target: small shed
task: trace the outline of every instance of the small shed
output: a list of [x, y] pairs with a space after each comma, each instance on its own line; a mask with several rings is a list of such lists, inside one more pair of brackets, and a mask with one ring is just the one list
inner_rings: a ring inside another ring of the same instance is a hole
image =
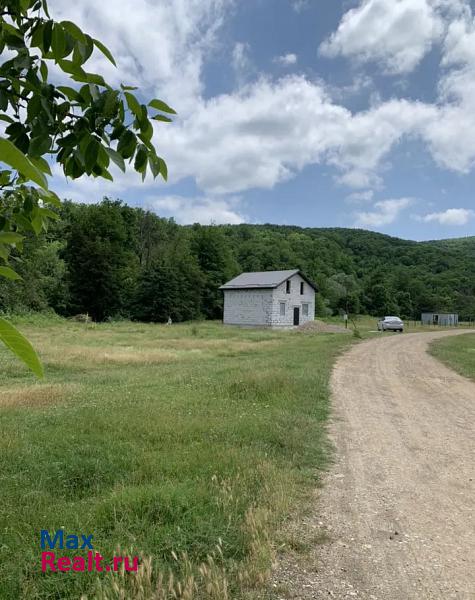
[[422, 325], [431, 325], [446, 326], [451, 327], [458, 326], [459, 317], [457, 313], [437, 312], [423, 312], [421, 315], [421, 321]]
[[224, 311], [223, 320], [224, 324], [246, 326], [283, 327], [290, 327], [314, 320], [315, 314], [315, 295], [317, 288], [315, 284], [299, 270], [293, 270], [254, 272], [243, 273], [219, 287], [224, 293]]

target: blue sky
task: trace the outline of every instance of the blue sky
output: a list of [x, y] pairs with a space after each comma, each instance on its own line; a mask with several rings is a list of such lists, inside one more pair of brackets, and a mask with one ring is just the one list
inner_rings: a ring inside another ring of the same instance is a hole
[[416, 240], [475, 235], [474, 171], [475, 163], [475, 30], [473, 6], [467, 0], [153, 0], [122, 0], [120, 12], [114, 0], [87, 0], [74, 4], [50, 0], [54, 16], [73, 20], [108, 44], [119, 62], [117, 70], [96, 56], [91, 67], [104, 73], [112, 83], [137, 83], [145, 97], [159, 96], [180, 112], [175, 124], [156, 126], [155, 143], [169, 165], [170, 180], [167, 184], [147, 179], [143, 186], [134, 174], [117, 174], [113, 183], [83, 180], [68, 183], [58, 172], [55, 184], [62, 196], [93, 203], [108, 194], [181, 222], [267, 222], [315, 227], [360, 227]]

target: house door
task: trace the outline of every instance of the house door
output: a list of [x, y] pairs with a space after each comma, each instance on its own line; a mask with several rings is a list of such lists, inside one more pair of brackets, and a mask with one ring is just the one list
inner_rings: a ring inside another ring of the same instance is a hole
[[294, 315], [293, 322], [294, 326], [299, 325], [300, 319], [300, 308], [298, 307], [294, 307]]

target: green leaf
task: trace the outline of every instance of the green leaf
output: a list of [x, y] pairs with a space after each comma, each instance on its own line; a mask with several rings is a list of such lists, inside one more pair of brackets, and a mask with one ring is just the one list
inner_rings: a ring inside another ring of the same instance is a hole
[[149, 155], [149, 162], [150, 168], [152, 172], [153, 177], [155, 178], [159, 175], [160, 171], [160, 164], [159, 159], [155, 154], [151, 153]]
[[93, 38], [93, 42], [96, 47], [103, 53], [114, 66], [117, 66], [115, 60], [113, 56], [109, 50], [103, 43], [98, 40]]
[[0, 231], [0, 243], [7, 244], [16, 244], [21, 242], [24, 238], [25, 237], [15, 232], [4, 231]]
[[39, 210], [42, 217], [54, 220], [56, 221], [60, 220], [60, 215], [57, 213], [47, 208], [40, 208]]
[[149, 106], [158, 110], [171, 114], [177, 114], [175, 110], [169, 106], [164, 102], [158, 99], [153, 99], [149, 104]]
[[69, 99], [67, 100], [81, 102], [81, 97], [79, 93], [74, 89], [70, 87], [66, 86], [57, 86], [57, 90], [61, 92], [63, 94]]
[[41, 0], [41, 2], [43, 10], [48, 18], [50, 18], [50, 14], [49, 13], [47, 4], [46, 0]]
[[160, 114], [159, 114], [152, 116], [152, 119], [159, 121], [168, 122], [172, 122], [172, 118], [171, 120], [170, 118]]
[[166, 163], [163, 159], [159, 158], [160, 168], [160, 173], [165, 181], [167, 181], [168, 177], [168, 171]]
[[113, 149], [108, 147], [106, 150], [111, 160], [124, 172], [125, 172], [125, 163], [123, 157], [117, 152]]
[[51, 204], [56, 207], [61, 207], [61, 201], [59, 197], [52, 191], [45, 191], [41, 189], [38, 190], [39, 195], [43, 201], [43, 202]]
[[11, 177], [11, 171], [7, 170], [4, 170], [0, 171], [0, 185], [5, 186], [9, 184]]
[[164, 160], [159, 157], [155, 154], [150, 152], [149, 155], [149, 162], [152, 173], [155, 179], [160, 173], [166, 182], [168, 176], [167, 166]]
[[123, 91], [133, 91], [139, 89], [135, 86], [129, 86], [122, 84], [120, 86]]
[[42, 48], [43, 44], [43, 33], [44, 25], [40, 22], [35, 28], [31, 36], [31, 46], [36, 47]]
[[125, 159], [130, 158], [134, 153], [136, 146], [137, 141], [134, 133], [126, 129], [121, 135], [118, 143], [117, 150], [121, 155]]
[[45, 62], [46, 61], [41, 61], [40, 66], [40, 73], [42, 77], [43, 83], [46, 83], [48, 78], [48, 68]]
[[96, 166], [100, 147], [100, 143], [96, 139], [92, 137], [89, 142], [86, 148], [85, 153], [85, 165], [87, 173], [91, 173], [94, 167]]
[[84, 44], [86, 44], [86, 38], [84, 34], [78, 26], [72, 22], [68, 21], [61, 21], [60, 24], [63, 28], [66, 31], [75, 39]]
[[127, 104], [131, 112], [136, 116], [139, 121], [142, 117], [142, 111], [140, 103], [138, 101], [134, 95], [129, 92], [125, 92], [124, 94], [126, 98]]
[[32, 157], [40, 157], [49, 151], [51, 147], [51, 138], [48, 136], [38, 136], [38, 137], [31, 139], [28, 152]]
[[51, 48], [56, 62], [62, 59], [67, 55], [66, 46], [66, 41], [64, 31], [59, 23], [55, 23], [53, 27]]
[[108, 167], [110, 163], [110, 159], [109, 155], [106, 150], [102, 144], [99, 145], [99, 150], [97, 159], [97, 163], [104, 171]]
[[89, 35], [85, 34], [84, 38], [84, 42], [77, 42], [74, 49], [73, 54], [73, 61], [79, 65], [84, 64], [88, 60], [91, 55], [93, 51], [94, 47], [92, 39]]
[[110, 181], [113, 181], [113, 178], [109, 171], [105, 168], [104, 167], [101, 171], [100, 176]]
[[102, 86], [103, 87], [109, 87], [105, 82], [104, 78], [100, 75], [92, 73], [88, 73], [83, 71], [83, 73], [78, 75], [74, 74], [72, 78], [76, 81], [81, 82], [85, 82]]
[[43, 48], [45, 54], [49, 51], [51, 45], [53, 30], [53, 21], [50, 20], [45, 23], [43, 31]]
[[29, 157], [31, 162], [40, 170], [44, 173], [48, 174], [48, 175], [52, 176], [52, 174], [50, 166], [48, 162], [42, 157]]
[[20, 173], [23, 177], [36, 183], [41, 187], [46, 190], [48, 189], [48, 183], [44, 175], [29, 159], [26, 155], [22, 152], [10, 141], [0, 137], [0, 160]]
[[146, 170], [148, 158], [147, 148], [142, 143], [138, 147], [137, 152], [135, 157], [134, 168], [138, 173], [144, 173]]
[[82, 68], [72, 61], [64, 59], [66, 60], [61, 60], [57, 61], [59, 66], [63, 72], [70, 74], [74, 76], [75, 80], [83, 82], [86, 80], [86, 73]]
[[13, 280], [21, 280], [22, 278], [19, 274], [9, 267], [4, 266], [0, 266], [0, 276], [2, 276], [8, 279]]
[[33, 373], [39, 378], [43, 378], [43, 368], [37, 355], [34, 349], [30, 343], [16, 328], [3, 318], [0, 318], [0, 339], [18, 358], [22, 360]]
[[40, 234], [43, 228], [43, 219], [42, 219], [40, 214], [38, 214], [31, 220], [31, 224], [36, 235]]

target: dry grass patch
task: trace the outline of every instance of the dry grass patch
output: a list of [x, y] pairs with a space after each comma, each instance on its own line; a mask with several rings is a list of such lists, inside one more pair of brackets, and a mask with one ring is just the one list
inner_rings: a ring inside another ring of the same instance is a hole
[[0, 408], [6, 408], [23, 406], [32, 408], [37, 407], [42, 407], [65, 400], [71, 393], [75, 386], [67, 384], [34, 384], [36, 385], [25, 386], [6, 389], [0, 391]]
[[165, 364], [185, 359], [189, 356], [195, 356], [204, 353], [220, 356], [226, 356], [244, 353], [264, 351], [279, 344], [277, 340], [262, 341], [258, 342], [220, 339], [216, 340], [160, 340], [160, 347], [147, 344], [139, 348], [132, 345], [126, 346], [93, 346], [61, 345], [46, 349], [42, 354], [48, 363], [57, 366], [81, 365], [88, 366], [112, 364], [129, 365], [144, 365]]
[[64, 346], [55, 348], [46, 353], [47, 361], [51, 364], [66, 366], [78, 364], [88, 366], [110, 364], [120, 364], [124, 365], [129, 364], [156, 364], [173, 362], [179, 358], [176, 353], [160, 349], [137, 349], [131, 346], [127, 347], [118, 347], [106, 346], [102, 347], [84, 346]]

